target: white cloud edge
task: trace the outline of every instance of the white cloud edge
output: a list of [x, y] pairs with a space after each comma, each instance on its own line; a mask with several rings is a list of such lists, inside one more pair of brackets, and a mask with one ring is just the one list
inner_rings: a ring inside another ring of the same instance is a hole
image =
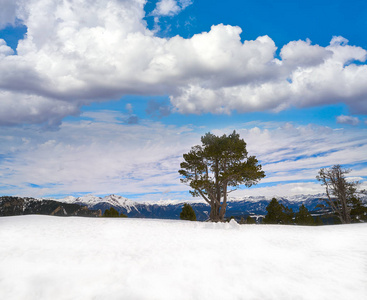
[[337, 123], [342, 124], [346, 124], [355, 126], [359, 124], [360, 122], [359, 118], [357, 117], [350, 116], [346, 115], [339, 115], [341, 116], [337, 116]]
[[190, 0], [159, 0], [156, 4], [156, 5], [155, 9], [151, 12], [151, 15], [160, 18], [158, 17], [170, 16], [174, 16], [178, 14], [194, 2]]

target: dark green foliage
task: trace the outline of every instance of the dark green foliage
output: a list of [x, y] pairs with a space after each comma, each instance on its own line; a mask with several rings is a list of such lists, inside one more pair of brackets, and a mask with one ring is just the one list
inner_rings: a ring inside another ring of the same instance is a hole
[[239, 220], [239, 224], [246, 224], [246, 219], [245, 221], [244, 217], [241, 217], [240, 222]]
[[[325, 213], [319, 217], [319, 220], [321, 220], [322, 224], [319, 225], [331, 225], [342, 224], [340, 218], [339, 218], [333, 213]], [[316, 217], [316, 222], [318, 221]], [[318, 225], [317, 223], [316, 225]]]
[[366, 222], [367, 220], [367, 207], [363, 206], [361, 201], [358, 199], [354, 197], [351, 200], [352, 204], [351, 215], [352, 222]]
[[273, 198], [269, 204], [266, 209], [267, 210], [267, 214], [263, 220], [264, 225], [265, 224], [292, 224], [293, 222], [292, 220], [294, 215], [293, 210], [286, 207], [278, 202], [276, 198]]
[[306, 207], [302, 204], [299, 209], [299, 210], [295, 215], [295, 223], [298, 225], [315, 225], [315, 223], [314, 219], [311, 215]]
[[276, 199], [277, 198], [273, 198], [269, 204], [266, 209], [267, 210], [267, 214], [263, 220], [263, 223], [266, 224], [279, 224], [284, 218], [283, 205], [280, 204]]
[[284, 207], [284, 205], [282, 205], [284, 208], [284, 223], [282, 224], [294, 224], [293, 220], [294, 216], [294, 213], [292, 208]]
[[236, 220], [234, 216], [231, 216], [226, 218], [226, 222], [230, 222], [232, 219]]
[[324, 224], [320, 216], [317, 216], [314, 220], [314, 224], [315, 226], [319, 226], [324, 225]]
[[103, 217], [127, 217], [126, 215], [122, 213], [120, 215], [119, 213], [115, 208], [111, 207], [110, 209], [106, 209], [103, 215]]
[[239, 138], [239, 134], [234, 131], [229, 135], [216, 136], [210, 133], [205, 134], [201, 139], [202, 145], [197, 145], [193, 147], [189, 153], [183, 155], [184, 161], [181, 163], [179, 173], [182, 177], [181, 182], [188, 184], [194, 190], [190, 191], [193, 196], [200, 196], [210, 205], [211, 209], [209, 220], [216, 222], [224, 220], [227, 204], [227, 197], [229, 192], [240, 185], [250, 187], [258, 182], [261, 178], [265, 177], [265, 173], [261, 170], [261, 166], [258, 162], [255, 156], [248, 156], [245, 140]]
[[195, 212], [191, 206], [191, 205], [188, 204], [186, 202], [183, 206], [182, 210], [180, 214], [180, 218], [181, 220], [185, 220], [196, 221], [196, 216]]
[[256, 222], [255, 218], [253, 218], [249, 216], [247, 217], [245, 222], [247, 223], [245, 224], [256, 224]]
[[24, 210], [25, 202], [23, 198], [17, 197], [8, 196], [4, 196], [0, 198], [1, 207], [0, 205], [0, 216], [7, 216], [22, 215], [24, 214]]

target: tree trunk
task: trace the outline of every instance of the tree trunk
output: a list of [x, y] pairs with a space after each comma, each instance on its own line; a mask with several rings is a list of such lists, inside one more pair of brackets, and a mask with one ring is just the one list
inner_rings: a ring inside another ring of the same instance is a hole
[[345, 182], [344, 182], [340, 176], [338, 177], [337, 188], [338, 196], [340, 203], [341, 207], [341, 211], [343, 220], [342, 223], [345, 224], [350, 224], [351, 222], [350, 211], [347, 204], [347, 198]]
[[345, 224], [349, 224], [351, 223], [351, 219], [349, 209], [346, 204], [343, 203], [342, 209], [342, 213], [343, 221], [345, 221], [341, 223]]
[[211, 207], [211, 211], [209, 217], [210, 221], [215, 222], [221, 222], [220, 217], [219, 215], [220, 207], [217, 202], [213, 201], [212, 202]]
[[224, 219], [226, 211], [227, 203], [223, 203], [220, 210], [219, 215], [219, 219], [222, 223], [224, 220]]
[[219, 214], [219, 218], [222, 223], [224, 220], [225, 215], [226, 211], [227, 203], [227, 182], [224, 182], [223, 200], [220, 210]]

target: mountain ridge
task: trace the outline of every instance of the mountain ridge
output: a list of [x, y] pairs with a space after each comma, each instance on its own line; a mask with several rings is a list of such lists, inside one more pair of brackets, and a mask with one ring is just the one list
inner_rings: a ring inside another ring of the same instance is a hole
[[[198, 220], [202, 221], [207, 219], [210, 211], [209, 205], [202, 199], [194, 199], [189, 201], [177, 200], [159, 201], [155, 202], [151, 201], [139, 202], [117, 195], [112, 194], [104, 197], [99, 197], [91, 195], [87, 195], [73, 199], [68, 197], [68, 200], [80, 205], [86, 205], [89, 209], [102, 211], [102, 214], [106, 209], [113, 207], [118, 211], [125, 214], [130, 217], [147, 218], [174, 219], [178, 219], [184, 203], [189, 203], [193, 208], [196, 214]], [[230, 198], [227, 206], [226, 217], [234, 216], [238, 218], [242, 217], [246, 218], [248, 215], [257, 216], [262, 216], [266, 215], [266, 208], [273, 197], [257, 196], [251, 196], [247, 197], [242, 197]], [[296, 196], [284, 197], [276, 197], [279, 202], [288, 208], [292, 208], [294, 212], [298, 211], [300, 206], [304, 204], [309, 211], [316, 215], [326, 211], [316, 207], [326, 198], [326, 194], [307, 195], [301, 194]], [[63, 199], [58, 200], [63, 202]]]
[[[75, 215], [87, 216], [90, 215], [102, 215], [106, 209], [115, 208], [118, 212], [134, 218], [173, 219], [179, 219], [182, 208], [184, 203], [189, 203], [193, 208], [199, 221], [204, 221], [208, 219], [210, 207], [203, 199], [194, 199], [189, 201], [177, 200], [159, 201], [155, 202], [151, 201], [141, 202], [131, 200], [122, 196], [112, 194], [104, 197], [100, 197], [89, 194], [81, 197], [77, 197], [69, 196], [62, 199], [38, 199], [23, 197], [0, 197], [0, 216], [15, 214], [19, 215], [24, 214], [55, 214], [56, 208], [58, 215], [66, 216]], [[265, 216], [267, 212], [266, 208], [273, 197], [255, 196], [245, 197], [230, 198], [227, 205], [226, 218], [233, 217], [237, 219], [246, 218], [249, 216], [260, 218]], [[280, 203], [296, 212], [302, 204], [315, 216], [330, 212], [330, 209], [323, 209], [318, 207], [326, 197], [325, 193], [314, 195], [300, 195], [288, 197], [276, 197]], [[363, 196], [362, 201], [367, 206], [367, 196]], [[68, 210], [64, 210], [67, 206]]]

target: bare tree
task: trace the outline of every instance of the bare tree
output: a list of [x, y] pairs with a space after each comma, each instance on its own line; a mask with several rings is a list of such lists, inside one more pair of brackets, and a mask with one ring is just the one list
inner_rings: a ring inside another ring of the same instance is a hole
[[337, 216], [340, 220], [342, 224], [347, 224], [351, 223], [351, 215], [350, 215], [353, 203], [359, 182], [357, 181], [348, 181], [346, 178], [346, 174], [350, 173], [351, 170], [347, 169], [343, 169], [340, 165], [335, 165], [328, 169], [323, 168], [319, 170], [319, 174], [316, 178], [326, 189], [327, 199], [325, 200], [327, 204]]

